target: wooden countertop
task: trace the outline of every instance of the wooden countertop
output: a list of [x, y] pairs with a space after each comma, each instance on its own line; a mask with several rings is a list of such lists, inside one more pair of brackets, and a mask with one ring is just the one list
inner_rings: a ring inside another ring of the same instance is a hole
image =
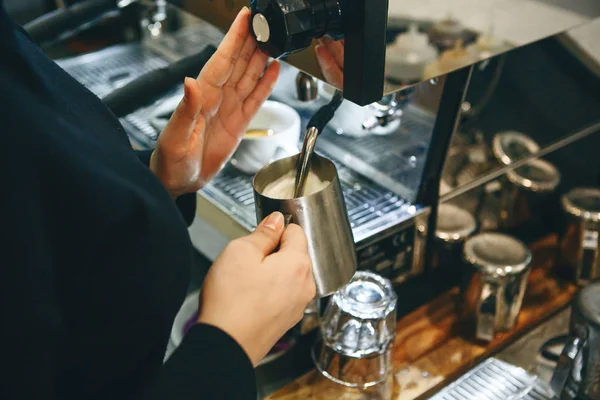
[[488, 344], [477, 343], [467, 338], [464, 320], [460, 316], [460, 296], [458, 288], [446, 293], [398, 321], [397, 334], [393, 349], [393, 373], [387, 381], [375, 387], [362, 391], [341, 386], [330, 381], [314, 370], [303, 376], [267, 397], [270, 400], [303, 400], [308, 399], [337, 400], [362, 400], [381, 399], [410, 400], [427, 398], [484, 359], [511, 343], [520, 336], [568, 305], [576, 290], [574, 285], [558, 281], [552, 272], [557, 246], [556, 236], [552, 235], [532, 245], [534, 263], [523, 305], [516, 327], [513, 331], [498, 336]]

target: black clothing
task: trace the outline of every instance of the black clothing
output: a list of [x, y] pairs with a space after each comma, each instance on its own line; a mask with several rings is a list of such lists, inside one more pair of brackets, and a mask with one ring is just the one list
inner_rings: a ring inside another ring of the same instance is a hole
[[4, 348], [1, 358], [0, 399], [78, 399], [256, 399], [256, 389], [252, 365], [242, 348], [227, 334], [212, 326], [196, 325], [188, 334], [180, 347], [163, 367], [162, 363], [173, 319], [185, 296], [193, 250], [186, 228], [194, 216], [195, 195], [179, 198], [180, 213], [163, 186], [147, 166], [148, 153], [134, 153], [121, 125], [101, 101], [45, 56], [7, 16], [0, 1], [0, 134], [2, 148], [0, 159], [0, 223], [3, 233], [0, 245], [0, 341]]

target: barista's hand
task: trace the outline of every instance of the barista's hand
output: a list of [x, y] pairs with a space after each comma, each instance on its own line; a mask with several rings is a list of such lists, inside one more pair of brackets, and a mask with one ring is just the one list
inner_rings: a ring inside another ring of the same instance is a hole
[[150, 167], [166, 187], [173, 197], [198, 190], [215, 175], [234, 152], [250, 121], [271, 92], [279, 73], [279, 65], [275, 60], [265, 69], [269, 57], [257, 49], [257, 44], [249, 30], [250, 11], [245, 7], [238, 15], [216, 52], [200, 73], [197, 79], [185, 78], [185, 94], [159, 139], [150, 161]]
[[328, 37], [324, 37], [320, 39], [320, 43], [315, 49], [318, 62], [325, 78], [327, 82], [339, 89], [343, 89], [344, 71], [344, 39], [335, 41]]
[[[231, 335], [246, 352], [255, 367], [260, 362], [280, 338], [291, 328], [302, 319], [305, 308], [315, 295], [315, 287], [306, 239], [303, 230], [297, 225], [291, 224], [284, 230], [283, 216], [279, 213], [274, 213], [265, 219], [251, 235], [232, 241], [218, 258], [207, 274], [201, 293], [201, 308], [198, 322], [214, 325]], [[280, 248], [276, 253], [272, 253], [279, 244]]]

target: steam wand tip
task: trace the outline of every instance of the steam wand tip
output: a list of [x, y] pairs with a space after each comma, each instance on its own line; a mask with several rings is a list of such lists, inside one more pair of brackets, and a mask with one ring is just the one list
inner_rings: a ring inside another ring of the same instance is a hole
[[309, 171], [311, 158], [316, 144], [316, 140], [318, 136], [333, 117], [343, 100], [343, 95], [341, 91], [337, 90], [329, 103], [321, 107], [310, 120], [307, 126], [307, 132], [305, 136], [302, 149], [297, 162], [297, 167], [295, 183], [294, 197], [301, 197], [304, 192]]

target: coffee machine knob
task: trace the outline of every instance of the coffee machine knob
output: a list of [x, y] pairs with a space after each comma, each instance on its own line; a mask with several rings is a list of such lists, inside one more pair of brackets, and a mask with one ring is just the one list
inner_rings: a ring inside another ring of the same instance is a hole
[[252, 14], [251, 21], [252, 31], [261, 49], [271, 57], [278, 58], [300, 51], [310, 46], [312, 39], [320, 37], [326, 34], [336, 39], [341, 37], [341, 10], [338, 0], [252, 0], [251, 4]]

